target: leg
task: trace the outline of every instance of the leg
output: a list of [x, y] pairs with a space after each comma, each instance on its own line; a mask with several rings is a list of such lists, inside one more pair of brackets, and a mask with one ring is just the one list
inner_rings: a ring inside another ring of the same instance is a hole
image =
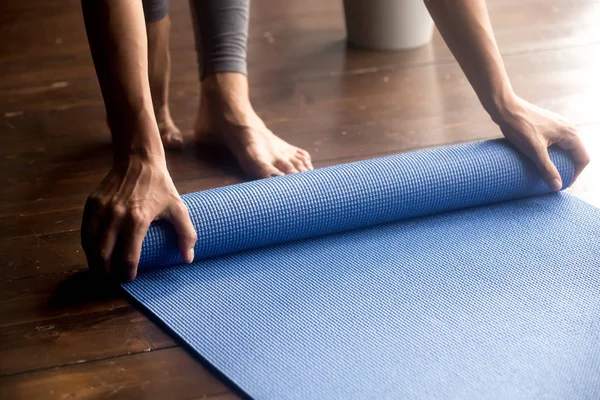
[[249, 0], [190, 0], [194, 21], [201, 81], [201, 100], [195, 126], [195, 133], [198, 140], [226, 146], [234, 155], [245, 172], [253, 178], [262, 178], [313, 169], [308, 152], [289, 144], [272, 133], [255, 112], [249, 100], [248, 85], [246, 74], [246, 46], [249, 11]]
[[180, 131], [175, 125], [171, 117], [168, 103], [169, 93], [170, 65], [169, 43], [170, 25], [170, 19], [167, 14], [168, 8], [167, 0], [144, 0], [143, 2], [146, 19], [146, 25], [148, 41], [148, 57], [149, 79], [154, 110], [162, 140], [165, 148], [180, 148], [183, 144], [183, 137]]

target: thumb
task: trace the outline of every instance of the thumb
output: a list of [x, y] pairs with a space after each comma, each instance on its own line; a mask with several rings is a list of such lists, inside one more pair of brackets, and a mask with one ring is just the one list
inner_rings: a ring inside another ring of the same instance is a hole
[[174, 227], [178, 237], [178, 246], [183, 259], [187, 263], [191, 263], [194, 259], [194, 246], [197, 240], [197, 234], [194, 228], [189, 215], [188, 209], [180, 199], [167, 208], [164, 219], [170, 222]]
[[541, 145], [533, 147], [533, 153], [530, 157], [536, 166], [538, 170], [547, 184], [553, 191], [557, 191], [561, 190], [563, 185], [561, 177], [556, 167], [550, 158], [547, 147], [543, 146]]

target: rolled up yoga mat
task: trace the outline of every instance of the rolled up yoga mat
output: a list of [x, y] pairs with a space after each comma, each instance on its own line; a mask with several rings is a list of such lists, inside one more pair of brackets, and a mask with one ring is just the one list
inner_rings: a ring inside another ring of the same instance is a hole
[[[501, 139], [423, 150], [183, 195], [198, 234], [194, 264], [182, 264], [172, 227], [160, 221], [152, 225], [144, 242], [138, 278], [123, 288], [241, 396], [258, 399], [600, 399], [600, 210], [564, 193], [551, 193], [531, 163]], [[568, 156], [556, 148], [549, 152], [567, 187], [573, 179], [574, 167]]]

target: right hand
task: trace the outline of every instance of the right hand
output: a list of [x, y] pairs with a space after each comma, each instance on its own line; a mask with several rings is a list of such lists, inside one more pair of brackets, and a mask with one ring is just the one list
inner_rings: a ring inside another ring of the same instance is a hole
[[500, 127], [506, 139], [530, 159], [536, 166], [539, 172], [552, 190], [558, 191], [564, 186], [558, 170], [550, 158], [547, 148], [555, 144], [570, 153], [575, 167], [573, 182], [577, 178], [589, 162], [590, 158], [583, 143], [577, 134], [575, 127], [568, 123], [564, 118], [559, 115], [536, 106], [514, 95], [512, 100], [502, 107], [503, 111], [496, 116], [495, 121]]
[[152, 221], [156, 219], [164, 219], [172, 223], [178, 235], [178, 245], [185, 262], [190, 263], [194, 260], [194, 247], [197, 237], [187, 209], [179, 196], [167, 169], [164, 156], [153, 156], [143, 157], [133, 155], [115, 163], [108, 174], [93, 193], [88, 197], [84, 210], [81, 231], [82, 246], [85, 252], [90, 268], [100, 270], [121, 281], [130, 281], [135, 278], [143, 240]]

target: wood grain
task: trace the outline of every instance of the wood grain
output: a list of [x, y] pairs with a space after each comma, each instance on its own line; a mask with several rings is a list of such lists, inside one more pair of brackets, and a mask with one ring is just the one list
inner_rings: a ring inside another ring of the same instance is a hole
[[96, 277], [84, 271], [76, 271], [46, 275], [42, 275], [30, 278], [11, 280], [0, 283], [0, 327], [47, 320], [63, 316], [71, 316], [84, 313], [90, 313], [130, 306], [128, 302], [117, 288], [101, 281]]
[[[110, 167], [111, 153], [103, 106], [83, 28], [79, 0], [5, 0], [0, 5], [0, 167], [0, 285], [0, 399], [120, 398], [197, 399], [225, 400], [238, 397], [126, 299], [118, 289], [86, 272], [85, 258], [79, 247], [79, 224], [84, 200]], [[271, 130], [293, 143], [310, 151], [317, 167], [438, 145], [500, 136], [497, 127], [489, 120], [437, 32], [430, 46], [406, 52], [373, 52], [346, 47], [341, 1], [305, 0], [254, 0], [248, 48], [252, 102]], [[600, 0], [491, 0], [487, 1], [502, 53], [516, 91], [529, 101], [563, 114], [577, 125], [592, 154], [598, 154], [600, 71]], [[198, 103], [197, 67], [187, 0], [171, 0], [173, 70], [171, 108], [177, 124], [190, 136]], [[190, 145], [182, 153], [168, 153], [169, 168], [181, 194], [241, 182], [244, 178], [228, 153]], [[570, 191], [600, 206], [597, 178], [600, 168], [594, 161]]]
[[95, 361], [48, 369], [5, 377], [0, 377], [0, 399], [25, 399], [32, 400], [67, 399], [71, 398], [82, 399], [177, 399], [200, 398], [210, 400], [238, 399], [225, 386], [213, 377], [194, 359], [181, 348], [173, 348], [163, 350]]
[[138, 311], [129, 306], [92, 313], [77, 314], [5, 327], [0, 327], [0, 335], [3, 339], [0, 345], [0, 375], [9, 375], [34, 370], [79, 363], [85, 361], [146, 352], [176, 346], [173, 340]]
[[[326, 165], [331, 161], [356, 156], [365, 158], [385, 152], [395, 152], [459, 141], [496, 137], [500, 133], [481, 108], [457, 65], [447, 64], [339, 77], [296, 82], [293, 98], [281, 101], [274, 107], [263, 106], [259, 109], [273, 130], [292, 142], [311, 151], [316, 165]], [[25, 165], [20, 161], [28, 158], [14, 153], [15, 164], [10, 164], [15, 174], [1, 177], [4, 189], [0, 196], [4, 203], [0, 210], [0, 231], [5, 239], [78, 230], [80, 212], [86, 197], [102, 178], [110, 162], [110, 151], [106, 137], [103, 143], [70, 153], [60, 153], [60, 143], [86, 142], [81, 138], [74, 139], [70, 136], [53, 138], [54, 148], [41, 155], [34, 165]], [[600, 60], [594, 55], [600, 53], [600, 43], [585, 47], [510, 57], [507, 61], [509, 70], [522, 72], [513, 74], [514, 84], [518, 91], [535, 103], [565, 115], [578, 126], [600, 122], [595, 109], [600, 91], [599, 81], [592, 79], [600, 65]], [[233, 164], [225, 153], [211, 160], [190, 147], [182, 154], [169, 154], [169, 166], [176, 182], [199, 180], [192, 190], [199, 190], [219, 185], [214, 181], [230, 183], [239, 171], [235, 167], [224, 171], [225, 166]], [[545, 74], [537, 73], [539, 64], [547, 65]]]

